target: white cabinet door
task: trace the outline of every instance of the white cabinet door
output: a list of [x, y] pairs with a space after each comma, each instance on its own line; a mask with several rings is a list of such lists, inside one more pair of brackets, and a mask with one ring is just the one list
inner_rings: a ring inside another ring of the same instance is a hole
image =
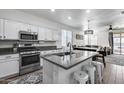
[[20, 30], [25, 31], [33, 32], [37, 32], [38, 34], [38, 27], [36, 26], [23, 23], [20, 23]]
[[3, 39], [3, 21], [4, 20], [0, 19], [0, 39]]
[[[0, 62], [0, 78], [4, 77], [15, 74], [19, 73], [19, 61], [15, 60], [11, 61], [6, 61]], [[0, 61], [1, 61], [1, 60], [0, 59]]]
[[30, 31], [29, 26], [29, 25], [24, 23], [20, 23], [20, 29], [18, 30], [23, 31]]
[[60, 41], [61, 43], [62, 39], [62, 32], [60, 31], [58, 31], [58, 39], [57, 37], [58, 41]]
[[46, 38], [44, 39], [48, 40], [52, 40], [52, 30], [45, 28], [45, 29]]
[[45, 29], [40, 27], [39, 26], [38, 36], [38, 40], [45, 40], [45, 36], [46, 38], [45, 34], [46, 35], [45, 33]]
[[35, 32], [38, 33], [38, 27], [33, 25], [29, 25], [29, 28], [31, 32]]
[[52, 40], [55, 40], [56, 42], [57, 38], [57, 33], [58, 35], [57, 31], [52, 31]]
[[19, 39], [19, 35], [20, 27], [21, 24], [20, 23], [15, 21], [5, 20], [4, 25], [4, 39]]
[[58, 41], [62, 40], [61, 39], [61, 32], [57, 31], [53, 31], [52, 35], [53, 33], [52, 37], [53, 35], [53, 40]]

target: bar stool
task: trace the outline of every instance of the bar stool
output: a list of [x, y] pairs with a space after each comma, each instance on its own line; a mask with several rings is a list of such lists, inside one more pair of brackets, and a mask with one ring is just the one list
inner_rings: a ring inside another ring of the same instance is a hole
[[98, 78], [100, 83], [102, 83], [103, 77], [103, 73], [104, 67], [103, 63], [95, 61], [92, 61], [92, 63], [96, 68], [97, 74], [99, 78]]
[[96, 68], [92, 65], [87, 65], [83, 66], [82, 70], [87, 72], [89, 76], [90, 82], [91, 84], [95, 84], [96, 79], [95, 81], [96, 77], [95, 79], [96, 73]]
[[87, 84], [89, 80], [89, 77], [87, 73], [83, 71], [78, 71], [74, 72], [74, 80], [79, 82], [79, 84]]

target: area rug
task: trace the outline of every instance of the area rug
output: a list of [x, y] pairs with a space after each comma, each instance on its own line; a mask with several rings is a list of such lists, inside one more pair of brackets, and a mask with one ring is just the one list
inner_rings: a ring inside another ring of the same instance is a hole
[[40, 71], [36, 72], [20, 77], [19, 78], [8, 83], [9, 84], [42, 84], [43, 76], [42, 72]]
[[113, 55], [109, 55], [105, 57], [105, 62], [113, 64], [120, 65], [124, 66], [124, 55], [119, 55], [111, 54]]

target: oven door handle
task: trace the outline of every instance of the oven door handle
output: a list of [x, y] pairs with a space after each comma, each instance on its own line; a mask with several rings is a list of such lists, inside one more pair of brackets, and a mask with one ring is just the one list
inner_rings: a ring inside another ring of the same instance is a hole
[[22, 57], [31, 56], [37, 55], [40, 56], [40, 54], [38, 53], [36, 54], [21, 54]]

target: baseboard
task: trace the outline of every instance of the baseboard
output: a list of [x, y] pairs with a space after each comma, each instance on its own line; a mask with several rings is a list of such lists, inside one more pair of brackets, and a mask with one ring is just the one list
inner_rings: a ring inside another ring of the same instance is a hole
[[19, 76], [19, 73], [14, 73], [16, 74], [13, 74], [0, 78], [0, 81], [8, 79], [14, 77]]

